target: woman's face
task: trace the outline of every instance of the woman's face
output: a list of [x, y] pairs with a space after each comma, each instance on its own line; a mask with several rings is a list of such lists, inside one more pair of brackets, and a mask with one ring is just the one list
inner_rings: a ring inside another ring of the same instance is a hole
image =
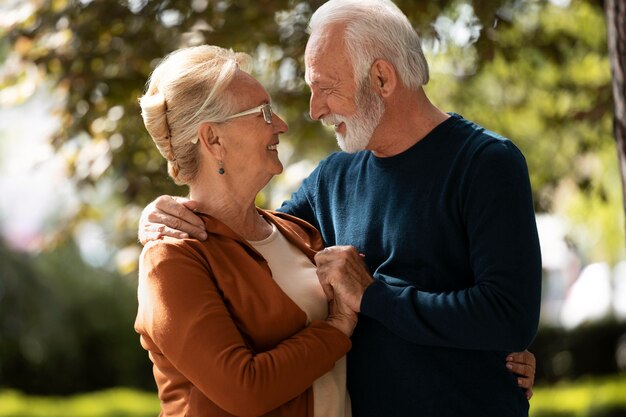
[[[262, 187], [274, 176], [281, 173], [283, 169], [282, 164], [278, 157], [277, 147], [279, 142], [279, 135], [286, 132], [288, 128], [287, 124], [275, 114], [271, 115], [272, 122], [268, 124], [260, 108], [258, 112], [233, 118], [220, 124], [224, 142], [224, 154], [223, 161], [224, 169], [229, 175], [238, 176], [244, 181], [263, 181]], [[271, 102], [268, 94], [258, 81], [248, 74], [238, 70], [228, 90], [235, 98], [235, 114], [247, 111]]]

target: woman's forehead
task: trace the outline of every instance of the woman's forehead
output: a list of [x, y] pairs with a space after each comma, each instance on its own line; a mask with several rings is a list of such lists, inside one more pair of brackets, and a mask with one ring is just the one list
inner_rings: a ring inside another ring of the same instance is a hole
[[237, 101], [238, 102], [244, 104], [252, 104], [250, 105], [260, 104], [265, 102], [269, 102], [269, 94], [261, 84], [253, 77], [244, 71], [238, 70], [235, 75], [229, 87], [229, 89]]

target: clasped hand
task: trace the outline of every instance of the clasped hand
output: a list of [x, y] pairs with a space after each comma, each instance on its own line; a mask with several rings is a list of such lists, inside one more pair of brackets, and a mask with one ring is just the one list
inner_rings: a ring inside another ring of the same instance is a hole
[[330, 315], [329, 320], [337, 320], [341, 326], [351, 326], [350, 333], [356, 324], [357, 314], [360, 310], [361, 301], [364, 291], [373, 281], [363, 258], [353, 246], [333, 246], [320, 251], [315, 257], [317, 268], [317, 276], [330, 303]]

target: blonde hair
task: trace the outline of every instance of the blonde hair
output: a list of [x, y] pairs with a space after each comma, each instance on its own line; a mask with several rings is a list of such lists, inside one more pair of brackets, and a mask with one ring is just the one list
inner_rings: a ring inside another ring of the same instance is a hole
[[345, 35], [345, 41], [348, 54], [352, 62], [355, 77], [357, 81], [364, 80], [368, 76], [371, 66], [376, 59], [385, 59], [395, 67], [401, 80], [406, 87], [412, 90], [416, 90], [429, 82], [429, 68], [421, 47], [421, 42], [419, 36], [412, 26], [405, 14], [390, 0], [329, 0], [317, 9], [310, 19], [307, 30], [310, 34], [323, 30], [332, 24], [341, 23], [346, 24]]
[[174, 51], [163, 59], [151, 74], [146, 92], [140, 99], [141, 112], [145, 126], [161, 154], [168, 162], [168, 172], [177, 185], [188, 184], [196, 178], [199, 168], [198, 136], [197, 128], [200, 123], [207, 120], [218, 121], [233, 113], [233, 97], [227, 90], [238, 68], [246, 70], [251, 58], [247, 55], [215, 46], [203, 45]]

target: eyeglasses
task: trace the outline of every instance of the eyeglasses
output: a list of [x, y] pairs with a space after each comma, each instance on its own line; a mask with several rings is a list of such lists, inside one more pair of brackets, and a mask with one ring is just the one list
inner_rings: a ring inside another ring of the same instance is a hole
[[272, 124], [272, 109], [270, 104], [266, 103], [251, 109], [247, 110], [241, 112], [227, 117], [222, 120], [224, 121], [229, 120], [235, 118], [244, 116], [254, 114], [259, 112], [262, 113], [264, 119], [267, 124]]
[[[273, 112], [270, 104], [266, 103], [251, 109], [243, 111], [239, 113], [221, 119], [221, 121], [226, 121], [235, 118], [254, 114], [260, 112], [263, 116], [264, 121], [265, 119], [266, 124], [272, 124], [272, 116]], [[194, 137], [191, 141], [191, 143], [196, 144], [198, 141], [198, 137]]]

